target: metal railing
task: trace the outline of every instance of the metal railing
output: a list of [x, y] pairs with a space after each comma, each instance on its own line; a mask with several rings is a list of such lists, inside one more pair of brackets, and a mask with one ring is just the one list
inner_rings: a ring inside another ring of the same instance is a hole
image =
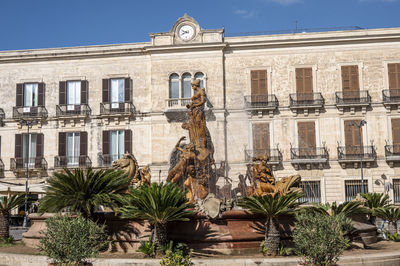
[[78, 104], [68, 105], [64, 104], [66, 105], [57, 105], [56, 108], [56, 115], [57, 117], [64, 116], [90, 116], [91, 112], [91, 108], [86, 104]]
[[400, 156], [400, 145], [385, 145], [385, 156], [387, 157], [396, 156]]
[[400, 103], [400, 90], [398, 89], [390, 89], [386, 90], [383, 90], [382, 93], [382, 98], [384, 103]]
[[371, 97], [368, 91], [344, 91], [340, 92], [336, 92], [336, 104], [339, 105], [357, 105], [362, 104], [367, 105], [371, 103]]
[[89, 157], [85, 155], [80, 155], [82, 156], [56, 156], [54, 159], [54, 168], [86, 168], [91, 167], [92, 163], [92, 162]]
[[167, 109], [179, 109], [183, 108], [186, 109], [186, 105], [190, 104], [191, 98], [169, 98], [171, 99], [166, 99], [166, 105]]
[[273, 94], [268, 94], [270, 95], [248, 95], [244, 97], [245, 102], [245, 106], [247, 109], [254, 108], [261, 108], [259, 109], [266, 108], [277, 108], [279, 104], [277, 97]]
[[4, 172], [5, 167], [3, 162], [0, 158], [0, 171], [1, 173]]
[[306, 148], [292, 148], [290, 149], [291, 155], [291, 159], [294, 160], [299, 160], [297, 159], [306, 160], [314, 160], [318, 159], [323, 160], [328, 160], [329, 156], [328, 152], [326, 148], [327, 147], [308, 147]]
[[305, 94], [299, 93], [294, 93], [289, 95], [290, 101], [290, 107], [298, 107], [317, 106], [323, 106], [324, 104], [324, 99], [321, 93], [303, 93]]
[[110, 166], [111, 166], [113, 161], [118, 160], [123, 155], [113, 154], [103, 154], [99, 155], [99, 166], [103, 167]]
[[[351, 201], [357, 196], [357, 194], [361, 193], [362, 189], [361, 190], [362, 183], [361, 185], [361, 180], [345, 180], [345, 200], [346, 202]], [[368, 181], [366, 180], [364, 180], [364, 193], [368, 193]]]
[[338, 160], [344, 160], [359, 161], [361, 156], [362, 156], [363, 160], [375, 160], [376, 158], [376, 151], [374, 147], [375, 146], [339, 146], [337, 147], [338, 155]]
[[393, 197], [394, 203], [400, 203], [400, 179], [393, 179]]
[[30, 169], [45, 170], [47, 169], [47, 161], [42, 157], [31, 157], [29, 158], [19, 158], [11, 158], [10, 161], [10, 169], [14, 171], [17, 170], [24, 170], [27, 166], [27, 161]]
[[111, 103], [100, 103], [100, 113], [101, 115], [120, 114], [127, 114], [131, 115], [135, 113], [136, 111], [135, 107], [134, 106], [131, 102], [115, 102]]
[[3, 109], [1, 107], [0, 110], [0, 120], [6, 119], [5, 118], [5, 113]]
[[43, 106], [36, 106], [34, 107], [13, 107], [13, 117], [14, 119], [31, 118], [39, 118], [44, 119], [48, 117], [48, 113], [47, 109]]
[[321, 194], [320, 181], [301, 181], [299, 187], [302, 189], [303, 195], [299, 200], [300, 203], [321, 203]]
[[251, 162], [254, 157], [257, 157], [262, 156], [266, 154], [269, 158], [269, 162], [272, 163], [278, 163], [282, 161], [282, 154], [280, 150], [278, 149], [246, 149], [245, 152], [245, 158], [246, 162]]

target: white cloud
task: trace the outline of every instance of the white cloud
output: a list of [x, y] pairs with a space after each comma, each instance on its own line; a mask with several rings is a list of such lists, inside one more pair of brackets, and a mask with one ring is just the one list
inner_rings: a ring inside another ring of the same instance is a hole
[[272, 2], [283, 5], [289, 5], [297, 3], [303, 3], [303, 1], [301, 0], [266, 0], [264, 1], [271, 2]]
[[238, 9], [234, 11], [234, 14], [241, 16], [243, 18], [248, 19], [246, 18], [251, 18], [255, 16], [255, 11], [253, 10]]

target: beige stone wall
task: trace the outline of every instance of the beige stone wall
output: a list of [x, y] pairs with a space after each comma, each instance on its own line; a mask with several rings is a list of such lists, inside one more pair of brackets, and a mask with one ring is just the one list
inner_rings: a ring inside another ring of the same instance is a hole
[[[337, 160], [337, 142], [344, 144], [343, 122], [347, 119], [365, 119], [368, 123], [364, 132], [364, 146], [373, 142], [377, 150], [377, 166], [365, 169], [364, 174], [371, 191], [383, 192], [383, 185], [378, 183], [384, 174], [389, 182], [393, 178], [400, 178], [400, 168], [389, 168], [385, 160], [384, 148], [385, 140], [391, 141], [391, 118], [400, 117], [397, 111], [387, 112], [382, 103], [382, 90], [387, 88], [387, 62], [400, 62], [400, 30], [390, 29], [370, 32], [374, 36], [368, 37], [368, 32], [299, 34], [297, 39], [291, 35], [226, 38], [222, 45], [198, 44], [194, 48], [182, 45], [155, 48], [150, 43], [24, 51], [0, 52], [0, 106], [6, 113], [5, 127], [0, 127], [1, 145], [1, 156], [6, 168], [4, 181], [21, 182], [10, 170], [10, 158], [14, 157], [15, 134], [26, 132], [26, 128], [19, 128], [12, 118], [12, 109], [15, 105], [16, 84], [25, 81], [43, 81], [46, 85], [45, 103], [50, 116], [41, 127], [34, 126], [32, 132], [44, 133], [45, 143], [44, 152], [49, 168], [45, 176], [33, 178], [33, 183], [43, 180], [53, 172], [54, 158], [58, 152], [58, 132], [88, 131], [88, 154], [94, 166], [98, 167], [98, 156], [102, 151], [102, 130], [131, 129], [133, 133], [133, 152], [141, 165], [150, 164], [154, 181], [166, 179], [170, 154], [179, 137], [188, 133], [181, 128], [181, 122], [168, 122], [164, 113], [168, 96], [168, 79], [171, 72], [176, 74], [203, 72], [206, 77], [206, 90], [212, 104], [214, 117], [207, 123], [216, 149], [215, 158], [218, 163], [227, 159], [229, 166], [229, 176], [236, 185], [238, 175], [246, 173], [246, 166], [244, 150], [252, 147], [252, 123], [270, 122], [271, 146], [278, 146], [283, 154], [283, 167], [274, 173], [278, 178], [299, 172], [304, 180], [321, 180], [322, 201], [344, 201], [344, 179], [359, 179], [360, 170], [351, 168], [342, 169]], [[99, 116], [100, 110], [102, 79], [119, 76], [130, 77], [133, 81], [133, 103], [140, 114], [128, 123], [124, 121], [107, 123]], [[89, 104], [92, 109], [92, 116], [83, 124], [72, 125], [68, 123], [63, 127], [55, 117], [58, 100], [58, 81], [73, 78], [89, 80]], [[297, 125], [298, 121], [315, 121], [317, 146], [326, 145], [329, 153], [329, 166], [322, 170], [295, 170], [290, 161], [290, 145], [297, 146]], [[341, 114], [335, 105], [335, 92], [341, 90], [341, 80], [340, 67], [347, 64], [359, 65], [361, 90], [369, 90], [372, 98], [372, 108], [364, 114], [360, 112]], [[321, 92], [326, 101], [324, 111], [319, 115], [312, 114], [295, 116], [289, 108], [289, 93], [295, 93], [295, 67], [313, 67], [314, 91]], [[269, 93], [275, 94], [279, 101], [279, 112], [272, 116], [251, 116], [244, 109], [244, 96], [250, 94], [250, 70], [268, 69]], [[376, 35], [384, 40], [375, 42]], [[390, 34], [396, 38], [383, 39]], [[224, 114], [226, 115], [226, 137]]]

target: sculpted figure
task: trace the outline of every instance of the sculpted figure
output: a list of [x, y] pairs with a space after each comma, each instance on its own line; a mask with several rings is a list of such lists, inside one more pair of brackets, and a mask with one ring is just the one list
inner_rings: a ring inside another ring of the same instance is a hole
[[170, 181], [175, 183], [179, 181], [182, 177], [183, 178], [186, 172], [189, 159], [194, 160], [195, 156], [195, 154], [193, 151], [192, 147], [188, 144], [185, 148], [181, 148], [180, 145], [181, 142], [187, 138], [183, 136], [179, 140], [175, 146], [177, 150], [181, 151], [182, 155], [181, 153], [180, 159], [176, 166], [170, 171], [167, 177], [167, 181]]
[[148, 166], [142, 167], [144, 168], [139, 168], [138, 162], [137, 161], [134, 155], [127, 152], [122, 156], [122, 157], [112, 163], [112, 167], [115, 169], [119, 169], [124, 170], [127, 175], [131, 178], [131, 186], [139, 186], [145, 184], [151, 184], [151, 179], [150, 170]]

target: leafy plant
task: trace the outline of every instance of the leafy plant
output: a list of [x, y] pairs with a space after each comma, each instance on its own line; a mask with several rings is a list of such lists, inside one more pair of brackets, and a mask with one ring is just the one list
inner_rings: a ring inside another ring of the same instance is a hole
[[265, 256], [267, 254], [268, 248], [266, 247], [265, 240], [263, 240], [260, 244], [260, 246], [261, 250], [260, 250], [263, 255]]
[[273, 195], [269, 194], [262, 196], [256, 196], [246, 197], [239, 201], [239, 206], [249, 209], [251, 212], [264, 214], [267, 217], [265, 225], [265, 241], [266, 253], [269, 255], [277, 255], [279, 251], [280, 238], [279, 227], [279, 222], [278, 218], [280, 215], [289, 214], [293, 213], [299, 205], [298, 200], [303, 194], [299, 192], [290, 192], [284, 195], [277, 194]]
[[397, 227], [397, 221], [400, 220], [400, 207], [379, 207], [381, 208], [376, 208], [374, 212], [375, 212], [376, 216], [383, 219], [384, 220], [389, 221], [389, 226], [391, 226], [394, 228], [390, 230], [389, 229], [390, 234], [395, 235], [393, 234], [397, 233], [398, 228]]
[[352, 229], [352, 223], [351, 219], [346, 217], [344, 213], [338, 214], [333, 216], [309, 212], [304, 212], [296, 215], [295, 229], [293, 234], [293, 238], [295, 245], [295, 251], [300, 257], [301, 255], [304, 264], [319, 265], [332, 265], [336, 263], [339, 257], [350, 244], [350, 240], [344, 236]]
[[126, 197], [121, 198], [121, 202], [124, 207], [118, 208], [117, 211], [121, 213], [123, 218], [136, 218], [148, 220], [154, 227], [154, 240], [157, 252], [163, 252], [163, 248], [168, 242], [167, 227], [167, 223], [171, 221], [185, 221], [190, 220], [186, 217], [193, 212], [187, 209], [192, 206], [186, 198], [184, 190], [172, 183], [153, 183], [151, 186], [143, 185], [136, 189], [130, 189]]
[[400, 240], [400, 234], [397, 232], [393, 234], [389, 233], [391, 232], [385, 231], [384, 232], [384, 233], [387, 239], [391, 240], [395, 242], [399, 242]]
[[89, 258], [96, 256], [99, 252], [101, 250], [107, 247], [108, 243], [107, 236], [104, 231], [104, 225], [100, 226], [93, 222], [80, 216], [76, 217], [62, 217], [58, 216], [47, 219], [46, 221], [47, 231], [41, 231], [42, 237], [40, 240], [39, 249], [49, 257], [57, 264], [65, 264], [82, 265]]
[[24, 195], [18, 195], [16, 194], [9, 197], [4, 196], [0, 198], [0, 238], [7, 239], [9, 236], [9, 226], [10, 212], [12, 209], [17, 207], [23, 204], [25, 197]]
[[286, 246], [281, 245], [279, 251], [279, 255], [282, 256], [288, 256], [292, 255], [293, 252], [293, 248], [285, 247]]
[[369, 210], [365, 208], [361, 202], [357, 201], [348, 201], [350, 202], [345, 202], [341, 204], [337, 204], [336, 202], [321, 204], [312, 204], [312, 206], [309, 206], [302, 209], [303, 211], [323, 214], [326, 215], [335, 216], [341, 214], [345, 215], [346, 217], [350, 217], [356, 214], [364, 214], [369, 212]]
[[90, 168], [86, 171], [81, 169], [77, 169], [72, 172], [68, 169], [64, 169], [64, 173], [59, 173], [55, 172], [52, 177], [48, 179], [48, 187], [45, 197], [42, 199], [38, 209], [39, 213], [48, 212], [60, 212], [66, 208], [81, 213], [84, 218], [93, 218], [93, 210], [100, 205], [112, 208], [117, 206], [118, 199], [125, 193], [129, 186], [130, 178], [122, 171], [116, 171], [112, 169], [104, 170], [94, 170]]
[[360, 193], [361, 197], [365, 199], [365, 206], [371, 209], [372, 210], [376, 208], [387, 207], [391, 206], [390, 201], [389, 195], [381, 193], [374, 193], [368, 192], [370, 193]]
[[164, 258], [162, 258], [160, 262], [161, 266], [188, 266], [193, 265], [191, 258], [193, 250], [190, 250], [188, 254], [186, 256], [183, 251], [178, 249], [178, 250], [173, 251], [171, 250], [167, 250]]
[[140, 252], [144, 254], [149, 257], [154, 257], [155, 255], [155, 244], [153, 241], [152, 236], [150, 236], [148, 241], [140, 241], [140, 245], [138, 249], [137, 248], [137, 252]]
[[11, 246], [15, 244], [15, 240], [13, 236], [10, 236], [6, 238], [1, 237], [0, 240], [0, 246]]

